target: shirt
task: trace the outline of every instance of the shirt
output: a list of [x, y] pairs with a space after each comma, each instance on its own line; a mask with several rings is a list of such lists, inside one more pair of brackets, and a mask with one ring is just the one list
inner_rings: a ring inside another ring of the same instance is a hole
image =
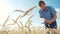
[[54, 8], [50, 6], [46, 6], [46, 8], [44, 12], [42, 9], [39, 10], [40, 18], [44, 18], [48, 20], [51, 20], [53, 17], [54, 14], [55, 16], [57, 12], [56, 12]]

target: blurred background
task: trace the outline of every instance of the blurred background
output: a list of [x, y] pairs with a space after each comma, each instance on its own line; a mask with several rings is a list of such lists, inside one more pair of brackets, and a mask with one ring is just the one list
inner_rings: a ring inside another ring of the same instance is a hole
[[[38, 2], [41, 0], [0, 0], [0, 25], [3, 25], [5, 21], [9, 14], [11, 20], [12, 19], [16, 19], [18, 15], [23, 15], [19, 12], [14, 12], [14, 10], [19, 9], [23, 11], [26, 11], [33, 6], [38, 6], [36, 8], [32, 10], [32, 12], [28, 15], [34, 15], [32, 19], [33, 23], [32, 21], [32, 26], [36, 27], [43, 26], [44, 28], [44, 24], [42, 24], [42, 23], [39, 16], [40, 16], [39, 13], [40, 7], [39, 9]], [[42, 1], [46, 1], [45, 2], [47, 6], [51, 6], [54, 7], [57, 13], [57, 23], [59, 27], [60, 25], [60, 3], [59, 5], [60, 1], [60, 0], [44, 0]], [[25, 24], [27, 19], [28, 19], [29, 16], [26, 16], [21, 19], [23, 26]], [[7, 23], [14, 23], [12, 21], [8, 21]]]

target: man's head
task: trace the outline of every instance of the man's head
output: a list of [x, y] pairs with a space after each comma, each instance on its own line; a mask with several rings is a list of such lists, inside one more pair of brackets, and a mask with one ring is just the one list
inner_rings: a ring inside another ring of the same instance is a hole
[[45, 2], [43, 1], [39, 1], [39, 5], [42, 10], [46, 10], [45, 9], [46, 5], [45, 7]]

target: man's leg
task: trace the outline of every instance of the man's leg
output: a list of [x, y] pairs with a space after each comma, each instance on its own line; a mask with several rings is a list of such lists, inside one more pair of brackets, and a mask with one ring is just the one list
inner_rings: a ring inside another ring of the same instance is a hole
[[57, 25], [56, 21], [51, 24], [50, 25], [51, 31], [54, 33], [52, 34], [57, 34], [56, 29], [57, 29]]

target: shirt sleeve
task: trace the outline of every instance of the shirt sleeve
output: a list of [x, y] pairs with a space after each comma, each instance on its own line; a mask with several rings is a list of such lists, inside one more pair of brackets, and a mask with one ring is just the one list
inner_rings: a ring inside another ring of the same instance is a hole
[[52, 6], [51, 9], [51, 13], [52, 15], [56, 15], [57, 12], [56, 11]]
[[39, 11], [40, 18], [44, 18], [44, 17], [41, 11]]

